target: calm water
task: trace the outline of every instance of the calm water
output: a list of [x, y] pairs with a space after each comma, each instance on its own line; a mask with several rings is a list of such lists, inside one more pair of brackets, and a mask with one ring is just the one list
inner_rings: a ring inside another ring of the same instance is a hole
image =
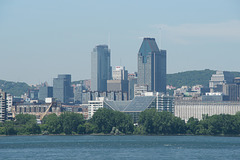
[[34, 159], [38, 160], [47, 159], [51, 160], [54, 159], [98, 159], [102, 160], [111, 159], [185, 159], [210, 159], [208, 160], [217, 159], [240, 159], [240, 137], [225, 137], [191, 136], [10, 136], [4, 137], [0, 137], [0, 159], [6, 160], [9, 159], [15, 160], [16, 159]]

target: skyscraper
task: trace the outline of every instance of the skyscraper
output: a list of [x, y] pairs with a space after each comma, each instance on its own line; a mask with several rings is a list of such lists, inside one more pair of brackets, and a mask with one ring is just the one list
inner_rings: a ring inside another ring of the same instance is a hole
[[71, 75], [67, 74], [62, 74], [58, 75], [58, 78], [54, 78], [53, 81], [53, 96], [55, 99], [56, 97], [58, 101], [59, 100], [63, 103], [69, 103], [71, 98], [73, 97], [73, 90], [71, 86]]
[[112, 69], [110, 63], [110, 50], [107, 45], [97, 45], [93, 50], [91, 54], [91, 90], [94, 91], [98, 91], [102, 92], [107, 91], [107, 80], [110, 80], [112, 77]]
[[45, 101], [45, 98], [52, 97], [53, 97], [53, 87], [47, 86], [43, 86], [39, 88], [38, 96], [38, 100], [43, 101]]
[[148, 91], [157, 92], [161, 92], [165, 93], [166, 91], [166, 50], [159, 50], [159, 49], [154, 38], [144, 38], [138, 54], [138, 84], [141, 85], [148, 85]]

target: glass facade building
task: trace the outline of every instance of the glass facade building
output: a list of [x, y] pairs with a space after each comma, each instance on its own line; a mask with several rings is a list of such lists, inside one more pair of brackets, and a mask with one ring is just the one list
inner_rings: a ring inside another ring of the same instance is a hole
[[63, 103], [68, 103], [70, 102], [72, 97], [73, 97], [73, 88], [71, 86], [71, 75], [67, 74], [60, 74], [62, 75], [58, 75], [58, 78], [54, 78], [53, 81], [53, 97], [62, 102]]
[[147, 109], [155, 108], [157, 112], [167, 111], [173, 113], [174, 115], [174, 97], [168, 96], [166, 96], [163, 94], [156, 93], [156, 95], [150, 96], [138, 96], [133, 99], [134, 100], [128, 101], [118, 101], [104, 100], [104, 107], [110, 109], [117, 111], [123, 112], [130, 115], [133, 119], [134, 123], [137, 123], [141, 112]]
[[45, 98], [52, 97], [53, 97], [53, 87], [45, 86], [44, 87], [40, 87], [39, 89], [38, 96], [38, 100], [43, 101], [45, 101]]
[[107, 45], [97, 45], [93, 50], [91, 54], [91, 90], [94, 91], [98, 91], [102, 92], [107, 91], [107, 80], [110, 80], [112, 77], [112, 69], [110, 63], [110, 51]]
[[165, 93], [166, 91], [166, 50], [159, 50], [159, 49], [154, 38], [144, 38], [138, 54], [138, 84], [140, 85], [144, 85], [144, 84], [148, 85], [148, 91]]

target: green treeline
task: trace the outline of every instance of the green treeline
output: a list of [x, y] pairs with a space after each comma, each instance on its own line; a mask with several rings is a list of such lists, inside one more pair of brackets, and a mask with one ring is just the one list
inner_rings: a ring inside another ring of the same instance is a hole
[[61, 134], [65, 135], [86, 134], [103, 134], [122, 135], [126, 134], [145, 135], [182, 135], [186, 134], [195, 135], [240, 135], [240, 112], [235, 115], [227, 115], [225, 114], [209, 116], [205, 115], [203, 120], [199, 120], [192, 118], [189, 119], [187, 123], [175, 116], [169, 112], [157, 112], [153, 109], [146, 110], [140, 114], [138, 124], [137, 126], [134, 126], [132, 119], [130, 116], [124, 113], [103, 108], [97, 111], [94, 115], [92, 119], [86, 121], [81, 114], [69, 112], [66, 112], [58, 116], [56, 114], [52, 114], [47, 116], [42, 120], [42, 124], [37, 124], [35, 116], [26, 114], [20, 114], [16, 116], [14, 121], [7, 121], [4, 123], [0, 123], [0, 135], [22, 135], [45, 134]]

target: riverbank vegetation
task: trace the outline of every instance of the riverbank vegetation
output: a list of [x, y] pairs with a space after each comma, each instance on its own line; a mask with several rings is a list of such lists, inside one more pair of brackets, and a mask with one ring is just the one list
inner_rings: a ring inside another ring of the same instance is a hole
[[0, 135], [32, 135], [41, 134], [46, 135], [50, 134], [73, 135], [81, 134], [122, 135], [128, 134], [143, 135], [186, 135], [184, 134], [193, 135], [240, 135], [240, 113], [233, 115], [227, 115], [225, 114], [209, 116], [205, 115], [203, 119], [199, 121], [198, 119], [190, 118], [187, 123], [172, 114], [168, 112], [157, 112], [153, 109], [146, 110], [140, 114], [138, 123], [135, 127], [131, 117], [124, 113], [103, 108], [95, 113], [92, 119], [86, 121], [81, 114], [70, 112], [66, 112], [58, 116], [54, 113], [44, 117], [41, 124], [37, 124], [35, 116], [26, 114], [20, 114], [16, 116], [14, 121], [7, 121], [4, 123], [0, 123]]

